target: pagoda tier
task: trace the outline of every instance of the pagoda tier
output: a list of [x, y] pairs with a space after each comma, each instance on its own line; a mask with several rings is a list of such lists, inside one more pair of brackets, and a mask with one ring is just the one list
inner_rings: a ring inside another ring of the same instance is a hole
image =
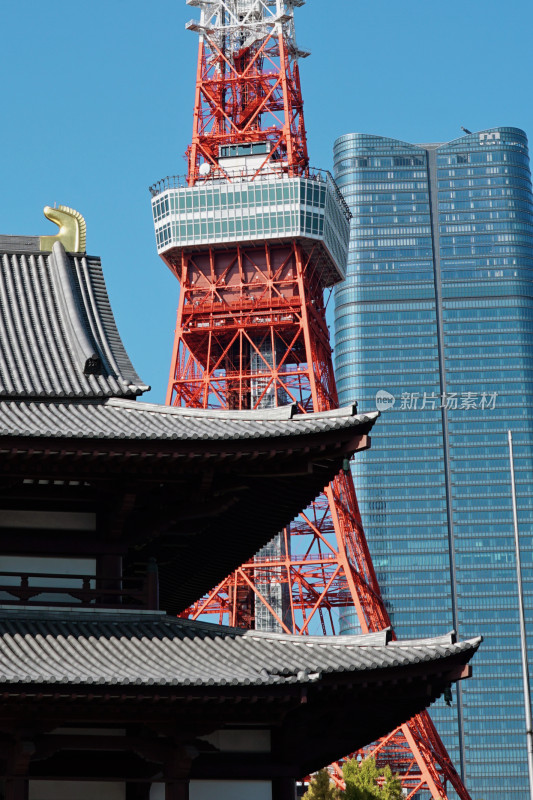
[[[366, 448], [377, 414], [360, 415], [352, 408], [300, 415], [295, 406], [244, 412], [170, 408], [134, 400], [148, 388], [135, 373], [117, 332], [98, 259], [66, 251], [62, 243], [25, 237], [0, 237], [0, 762], [0, 796], [8, 800], [84, 799], [96, 795], [102, 800], [202, 800], [222, 793], [234, 799], [294, 800], [295, 779], [382, 734], [438, 697], [450, 683], [469, 676], [469, 662], [480, 640], [457, 644], [454, 637], [401, 644], [391, 641], [390, 631], [368, 636], [319, 639], [241, 631], [173, 617], [252, 554], [314, 498], [356, 451]], [[68, 233], [80, 247], [81, 237]]]
[[0, 612], [0, 703], [3, 729], [11, 731], [0, 743], [0, 770], [11, 779], [17, 752], [36, 791], [45, 781], [101, 779], [130, 783], [128, 796], [148, 798], [151, 787], [167, 783], [167, 800], [186, 797], [186, 787], [208, 779], [215, 791], [219, 781], [257, 781], [272, 786], [272, 797], [282, 797], [283, 783], [314, 771], [343, 752], [361, 746], [434, 700], [452, 682], [469, 675], [468, 662], [479, 645], [479, 640], [456, 644], [452, 636], [404, 643], [391, 641], [390, 632], [359, 636], [299, 638], [295, 636], [244, 631], [211, 624], [174, 619], [158, 614], [118, 611], [72, 611], [62, 616], [49, 610]]
[[[174, 409], [129, 399], [149, 388], [136, 375], [115, 327], [98, 259], [66, 253], [61, 243], [55, 243], [51, 254], [17, 252], [10, 236], [11, 252], [5, 254], [0, 267], [0, 328], [10, 333], [3, 339], [4, 369], [0, 371], [0, 547], [5, 559], [0, 572], [0, 600], [39, 603], [43, 593], [35, 591], [35, 583], [50, 580], [30, 575], [22, 556], [56, 554], [78, 559], [80, 575], [70, 588], [81, 602], [106, 604], [147, 602], [155, 564], [159, 564], [162, 609], [178, 614], [265, 544], [318, 494], [355, 451], [369, 446], [369, 432], [378, 414], [357, 415], [353, 408], [301, 417], [293, 406], [256, 412]], [[48, 600], [65, 601], [60, 585], [47, 593]], [[93, 575], [82, 574], [86, 559], [94, 559]], [[28, 312], [32, 307], [41, 311], [32, 321]], [[198, 560], [198, 552], [210, 553], [208, 558]], [[19, 581], [12, 574], [19, 563]], [[32, 573], [42, 571], [35, 560]]]

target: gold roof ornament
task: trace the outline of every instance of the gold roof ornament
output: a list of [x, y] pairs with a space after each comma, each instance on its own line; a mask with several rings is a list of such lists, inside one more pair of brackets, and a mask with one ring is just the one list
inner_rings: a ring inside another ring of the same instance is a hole
[[61, 242], [67, 252], [75, 252], [77, 253], [86, 251], [86, 223], [84, 217], [76, 210], [66, 206], [61, 205], [56, 208], [48, 206], [44, 207], [44, 213], [45, 217], [59, 226], [59, 233], [54, 236], [44, 236], [40, 237], [40, 251], [51, 251], [55, 242]]

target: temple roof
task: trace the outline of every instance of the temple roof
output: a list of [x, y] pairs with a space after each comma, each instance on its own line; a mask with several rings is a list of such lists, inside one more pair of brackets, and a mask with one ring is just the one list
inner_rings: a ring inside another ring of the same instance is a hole
[[[139, 379], [127, 355], [116, 328], [98, 259], [67, 251], [57, 240], [50, 253], [40, 253], [38, 239], [0, 236], [0, 508], [54, 511], [57, 504], [67, 510], [98, 511], [98, 535], [127, 550], [126, 568], [136, 575], [153, 556], [159, 563], [161, 602], [168, 611], [181, 611], [251, 556], [308, 505], [323, 489], [355, 451], [369, 446], [368, 434], [379, 414], [358, 415], [354, 407], [313, 414], [295, 414], [295, 406], [254, 411], [224, 411], [176, 408], [134, 401], [147, 387]], [[89, 546], [85, 538], [54, 530], [55, 551]], [[13, 530], [0, 522], [0, 539], [5, 552], [12, 552]], [[200, 544], [210, 558], [198, 559]]]
[[248, 631], [200, 622], [172, 618], [158, 612], [82, 611], [73, 609], [59, 611], [11, 609], [0, 612], [0, 684], [60, 684], [90, 685], [94, 684], [168, 686], [269, 686], [291, 684], [316, 684], [325, 676], [345, 676], [351, 673], [370, 673], [377, 670], [396, 671], [422, 664], [439, 664], [440, 672], [451, 658], [465, 665], [478, 648], [481, 638], [456, 644], [453, 635], [433, 639], [415, 640], [404, 643], [390, 640], [390, 631], [358, 636], [312, 637]]
[[40, 253], [36, 241], [22, 237], [0, 237], [0, 397], [65, 398], [134, 397], [148, 390], [135, 371], [120, 339], [110, 305], [99, 259], [83, 255], [66, 254], [63, 244], [56, 242], [51, 253]]
[[[98, 511], [98, 527], [86, 537], [76, 529], [46, 532], [57, 552], [87, 553], [112, 540], [117, 553], [129, 553], [131, 573], [154, 557], [158, 561], [162, 606], [170, 612], [179, 613], [252, 555], [316, 496], [356, 450], [365, 448], [378, 412], [358, 415], [353, 408], [304, 415], [294, 414], [294, 408], [239, 412], [168, 408], [132, 400], [149, 388], [138, 378], [118, 335], [98, 259], [69, 253], [56, 241], [51, 253], [38, 253], [34, 239], [0, 236], [0, 508], [47, 511], [64, 510], [64, 514]], [[190, 703], [197, 704], [191, 735], [206, 734], [229, 721], [279, 726], [279, 751], [304, 774], [387, 732], [434, 700], [452, 682], [466, 676], [466, 666], [480, 644], [479, 638], [458, 644], [453, 637], [407, 642], [390, 642], [390, 632], [357, 637], [299, 637], [240, 630], [180, 619], [156, 612], [10, 606], [0, 606], [0, 683], [4, 718], [31, 723], [48, 719], [48, 728], [55, 728], [58, 720], [83, 727], [92, 716], [97, 723], [103, 714], [98, 703], [115, 703], [110, 716], [124, 728], [138, 722], [138, 702], [149, 702], [151, 719], [176, 718], [176, 708], [185, 727], [191, 722]], [[17, 529], [0, 524], [4, 552], [18, 552]], [[42, 531], [25, 522], [27, 542], [42, 542]], [[322, 730], [326, 716], [328, 737], [309, 737]]]
[[356, 415], [353, 406], [333, 411], [292, 416], [293, 406], [256, 412], [211, 410], [176, 408], [116, 398], [111, 398], [95, 402], [82, 401], [6, 400], [0, 402], [0, 436], [115, 439], [136, 440], [205, 440], [216, 441], [291, 437], [354, 429], [354, 433], [367, 433], [379, 416], [378, 412]]
[[[108, 540], [129, 551], [125, 563], [128, 575], [142, 573], [149, 558], [158, 560], [161, 607], [178, 614], [253, 555], [313, 501], [353, 453], [368, 446], [368, 433], [378, 415], [352, 415], [353, 408], [325, 414], [304, 414], [288, 418], [291, 408], [262, 413], [262, 419], [252, 412], [188, 411], [116, 399], [82, 403], [66, 400], [46, 402], [0, 400], [0, 508], [53, 510], [57, 507], [73, 510], [98, 511], [100, 546], [93, 536], [81, 537], [74, 531], [53, 531], [46, 540], [59, 552], [106, 546]], [[0, 518], [0, 540], [4, 552], [14, 552], [17, 531]]]
[[118, 333], [106, 289], [99, 258], [67, 253], [60, 242], [55, 242], [50, 253], [39, 252], [39, 237], [0, 236], [0, 414], [0, 436], [31, 438], [142, 440], [233, 440], [290, 437], [353, 428], [362, 435], [370, 430], [378, 414], [356, 415], [353, 408], [293, 417], [295, 407], [249, 412], [238, 412], [172, 408], [130, 400], [149, 389], [136, 374]]
[[[264, 778], [280, 769], [302, 777], [382, 736], [435, 701], [450, 684], [470, 675], [469, 662], [480, 644], [480, 638], [458, 644], [452, 636], [408, 642], [391, 642], [390, 630], [365, 636], [303, 637], [240, 630], [146, 612], [107, 611], [0, 609], [0, 690], [4, 725], [12, 724], [31, 731], [36, 723], [34, 775], [53, 774], [71, 758], [80, 774], [94, 774], [95, 764], [111, 767], [92, 747], [97, 738], [77, 734], [91, 724], [101, 729], [103, 721], [133, 732], [128, 739], [112, 739], [112, 775], [121, 779], [133, 765], [120, 750], [137, 750], [144, 758], [158, 763], [146, 766], [148, 777], [159, 770], [169, 746], [174, 753], [176, 736], [194, 752], [190, 776], [217, 779], [226, 775], [224, 769], [243, 762], [242, 753], [228, 754], [202, 738], [220, 729], [269, 729], [275, 754], [246, 754], [245, 761], [250, 777]], [[159, 736], [150, 739], [148, 751], [132, 736], [142, 718]]]

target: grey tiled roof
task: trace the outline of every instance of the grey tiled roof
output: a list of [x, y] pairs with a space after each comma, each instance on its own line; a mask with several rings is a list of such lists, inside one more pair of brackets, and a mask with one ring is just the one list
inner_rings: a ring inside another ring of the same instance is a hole
[[[291, 419], [292, 406], [251, 412], [179, 409], [120, 398], [85, 400], [58, 399], [50, 401], [0, 399], [0, 472], [6, 477], [21, 471], [27, 481], [56, 480], [94, 481], [95, 471], [119, 497], [130, 480], [135, 488], [132, 494], [133, 505], [122, 523], [127, 540], [137, 543], [130, 566], [134, 571], [152, 556], [158, 561], [161, 607], [178, 614], [247, 560], [312, 501], [343, 466], [343, 461], [361, 446], [379, 414], [353, 415], [353, 407], [322, 413], [300, 414]], [[198, 558], [199, 546], [210, 558]], [[25, 486], [30, 496], [33, 484]], [[208, 488], [203, 485], [207, 474]]]
[[131, 612], [54, 612], [0, 611], [0, 684], [102, 684], [176, 686], [281, 685], [289, 683], [315, 683], [324, 676], [408, 667], [419, 664], [444, 666], [447, 659], [454, 659], [466, 663], [476, 651], [481, 639], [454, 644], [452, 636], [409, 642], [388, 642], [387, 632], [365, 636], [303, 637], [238, 630], [215, 625], [172, 618], [159, 613], [141, 615]]
[[55, 243], [51, 254], [35, 252], [33, 240], [22, 237], [0, 237], [0, 397], [75, 398], [137, 396], [148, 389], [137, 375], [127, 355], [117, 330], [105, 286], [100, 262], [97, 258], [67, 254], [60, 243]]
[[254, 413], [174, 408], [124, 399], [112, 398], [98, 402], [5, 400], [0, 403], [0, 436], [119, 439], [134, 440], [220, 440], [258, 438], [287, 437], [353, 428], [362, 433], [368, 432], [379, 415], [378, 412], [354, 415], [352, 406], [331, 412], [291, 416], [292, 406], [287, 406], [272, 413], [267, 410]]
[[38, 253], [40, 250], [40, 236], [0, 235], [0, 253]]

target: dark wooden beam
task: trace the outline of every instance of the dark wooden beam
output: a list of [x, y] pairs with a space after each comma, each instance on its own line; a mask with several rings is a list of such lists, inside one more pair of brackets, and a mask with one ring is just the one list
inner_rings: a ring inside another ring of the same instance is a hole
[[7, 779], [5, 788], [6, 792], [5, 796], [6, 800], [28, 800], [29, 794], [29, 782], [27, 778], [16, 778], [12, 779]]
[[189, 780], [172, 780], [165, 783], [165, 800], [189, 800]]
[[108, 501], [107, 505], [108, 507], [101, 515], [103, 523], [103, 527], [112, 539], [120, 539], [126, 527], [128, 519], [130, 518], [135, 509], [136, 503], [136, 493], [132, 491], [121, 493], [116, 491], [118, 487], [114, 487], [115, 491], [113, 498]]
[[192, 463], [200, 466], [200, 462], [229, 461], [242, 458], [277, 459], [286, 459], [289, 447], [292, 456], [313, 460], [313, 454], [320, 454], [320, 458], [338, 458], [370, 447], [368, 434], [352, 429], [325, 432], [267, 439], [194, 440], [194, 442], [175, 440], [168, 441], [154, 440], [118, 440], [86, 439], [74, 440], [53, 438], [3, 437], [3, 449], [6, 460], [24, 462], [24, 471], [27, 476], [30, 465], [45, 467], [46, 463], [64, 461], [72, 465], [73, 456], [79, 455], [78, 466], [85, 462], [98, 462], [99, 471], [127, 471], [147, 468], [147, 461], [152, 462], [156, 472], [170, 468], [174, 472], [178, 461], [182, 462], [180, 469], [190, 469]]
[[150, 783], [126, 783], [126, 787], [125, 800], [149, 800], [151, 785]]
[[279, 778], [272, 781], [272, 800], [296, 800], [296, 784], [294, 778]]
[[6, 800], [28, 800], [28, 791], [29, 783], [28, 779], [30, 762], [35, 752], [35, 746], [32, 740], [18, 739], [5, 749], [6, 761]]

